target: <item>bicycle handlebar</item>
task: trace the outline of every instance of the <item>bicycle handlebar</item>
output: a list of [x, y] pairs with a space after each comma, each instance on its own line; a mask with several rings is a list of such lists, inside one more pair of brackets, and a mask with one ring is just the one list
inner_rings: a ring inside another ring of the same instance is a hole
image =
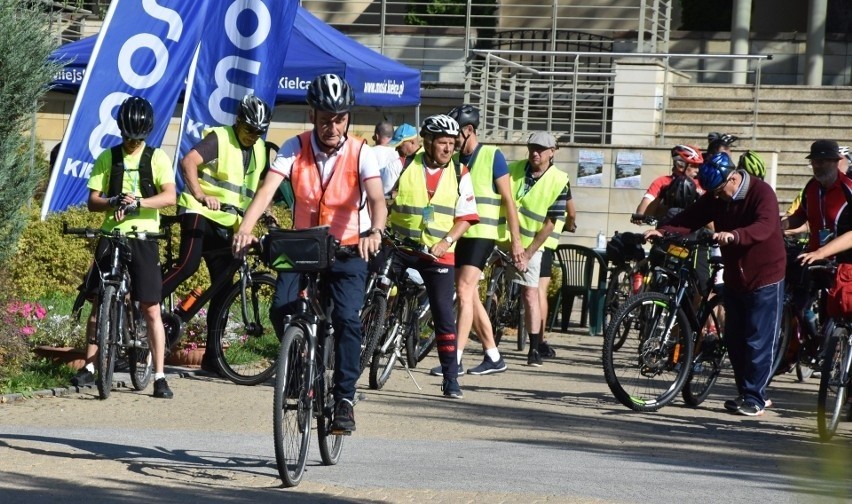
[[674, 233], [667, 233], [660, 237], [649, 237], [650, 241], [659, 242], [662, 244], [674, 244], [682, 246], [709, 246], [715, 244], [717, 241], [713, 238], [714, 232], [706, 228], [702, 228], [687, 235], [682, 235]]
[[70, 228], [67, 223], [63, 223], [63, 234], [79, 236], [90, 239], [101, 236], [111, 238], [120, 238], [125, 237], [146, 240], [156, 240], [169, 238], [167, 234], [144, 231], [138, 231], [134, 225], [132, 230], [123, 232], [119, 229], [115, 229], [109, 232], [94, 228]]
[[631, 222], [637, 224], [647, 224], [655, 227], [658, 223], [658, 219], [656, 217], [648, 215], [634, 213], [631, 216]]

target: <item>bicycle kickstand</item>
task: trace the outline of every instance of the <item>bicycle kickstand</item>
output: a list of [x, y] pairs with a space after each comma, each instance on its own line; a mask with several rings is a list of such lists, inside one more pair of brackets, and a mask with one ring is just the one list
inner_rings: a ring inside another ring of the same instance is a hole
[[406, 371], [419, 391], [423, 390], [419, 385], [413, 375], [409, 367], [405, 358], [404, 359], [399, 350], [400, 349], [396, 349], [395, 352], [397, 359], [403, 366]]

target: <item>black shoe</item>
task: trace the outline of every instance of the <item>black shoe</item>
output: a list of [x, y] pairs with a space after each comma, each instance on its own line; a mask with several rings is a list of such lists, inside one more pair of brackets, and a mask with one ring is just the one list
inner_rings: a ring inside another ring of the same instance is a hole
[[453, 399], [461, 399], [464, 397], [459, 385], [457, 379], [444, 379], [441, 387], [443, 392], [443, 396]]
[[340, 435], [340, 434], [347, 435], [356, 430], [354, 415], [354, 408], [352, 402], [347, 399], [342, 399], [336, 403], [334, 414], [334, 418], [331, 424], [331, 430], [333, 434]]
[[95, 378], [93, 373], [89, 371], [84, 367], [78, 371], [76, 375], [72, 377], [71, 382], [72, 385], [78, 387], [93, 386], [95, 383]]
[[542, 359], [540, 353], [535, 350], [531, 350], [528, 354], [528, 358], [527, 363], [530, 366], [539, 367], [543, 365]]
[[153, 396], [156, 398], [160, 398], [169, 399], [173, 398], [173, 393], [169, 387], [167, 382], [165, 378], [160, 378], [154, 382], [154, 389]]
[[539, 354], [542, 359], [548, 359], [556, 357], [556, 352], [546, 341], [542, 341], [539, 345]]

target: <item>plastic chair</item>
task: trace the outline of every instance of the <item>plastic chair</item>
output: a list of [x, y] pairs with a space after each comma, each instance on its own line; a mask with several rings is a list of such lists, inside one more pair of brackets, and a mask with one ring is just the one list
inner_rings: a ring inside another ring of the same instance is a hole
[[[601, 254], [590, 248], [578, 245], [564, 244], [557, 247], [555, 254], [560, 266], [562, 275], [562, 282], [553, 305], [553, 310], [547, 329], [552, 330], [556, 318], [557, 310], [561, 311], [561, 330], [566, 332], [575, 300], [578, 296], [582, 300], [580, 326], [586, 327], [589, 322], [590, 334], [600, 334], [603, 329], [603, 303], [606, 290], [607, 274], [606, 261]], [[594, 278], [597, 267], [597, 282]]]

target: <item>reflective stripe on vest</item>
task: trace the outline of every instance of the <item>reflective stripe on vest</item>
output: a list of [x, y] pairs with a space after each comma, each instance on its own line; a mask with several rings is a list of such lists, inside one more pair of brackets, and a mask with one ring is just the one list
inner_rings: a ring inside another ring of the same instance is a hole
[[360, 230], [359, 210], [361, 202], [360, 165], [360, 151], [365, 144], [365, 140], [355, 137], [349, 137], [337, 153], [333, 172], [324, 190], [319, 166], [314, 155], [311, 139], [312, 131], [307, 131], [298, 136], [301, 146], [300, 154], [295, 158], [290, 174], [294, 195], [293, 221], [295, 230], [322, 225], [329, 225], [331, 234], [343, 245], [353, 245], [358, 243]]
[[468, 167], [476, 200], [479, 222], [471, 227], [465, 233], [463, 237], [493, 239], [498, 238], [498, 227], [501, 210], [501, 196], [494, 191], [493, 168], [494, 158], [498, 148], [493, 146], [479, 145], [474, 154], [473, 163]]
[[[434, 194], [430, 200], [428, 194], [425, 171], [423, 164], [423, 152], [416, 154], [414, 159], [400, 177], [398, 184], [398, 193], [390, 214], [389, 223], [392, 231], [430, 247], [437, 243], [447, 235], [454, 225], [455, 206], [458, 199], [458, 182], [452, 167], [443, 170]], [[424, 226], [423, 211], [430, 203], [434, 210], [434, 220]], [[456, 244], [452, 243], [447, 251], [453, 251]]]
[[[516, 199], [519, 218], [519, 228], [522, 246], [527, 247], [532, 243], [535, 236], [544, 226], [549, 207], [556, 201], [568, 182], [568, 174], [551, 165], [527, 193]], [[509, 164], [509, 172], [511, 180], [512, 193], [516, 195], [522, 190], [525, 182], [527, 160], [521, 160]], [[544, 248], [556, 248], [552, 240], [558, 241], [564, 221], [564, 217], [561, 224], [558, 219], [554, 228], [544, 243]], [[507, 227], [504, 223], [500, 229], [500, 242], [506, 242], [510, 239]]]
[[[205, 195], [215, 197], [223, 204], [227, 204], [246, 210], [257, 189], [267, 155], [264, 139], [259, 139], [253, 146], [248, 168], [244, 173], [242, 150], [232, 126], [208, 128], [202, 132], [203, 138], [212, 132], [216, 133], [218, 147], [217, 158], [210, 162], [199, 166], [197, 175], [200, 187]], [[179, 205], [200, 214], [222, 226], [234, 228], [238, 226], [242, 218], [235, 214], [218, 210], [212, 210], [204, 206], [187, 191], [183, 191], [179, 198]]]

